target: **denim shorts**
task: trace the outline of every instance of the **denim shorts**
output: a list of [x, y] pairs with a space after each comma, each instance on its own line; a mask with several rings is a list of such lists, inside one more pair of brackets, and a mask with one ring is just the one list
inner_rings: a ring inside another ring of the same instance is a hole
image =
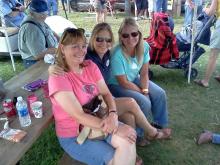
[[219, 18], [216, 22], [215, 28], [212, 34], [210, 41], [210, 48], [215, 49], [220, 49], [220, 34], [219, 36], [220, 32], [220, 20]]
[[96, 12], [100, 12], [106, 9], [106, 5], [101, 3], [100, 1], [96, 1], [95, 3], [94, 1], [94, 7]]
[[146, 0], [136, 0], [137, 11], [138, 10], [144, 10], [148, 9], [148, 1]]
[[111, 146], [111, 141], [112, 135], [108, 135], [104, 140], [93, 140], [87, 139], [83, 144], [79, 145], [76, 141], [76, 138], [78, 137], [64, 138], [58, 137], [59, 142], [61, 146], [67, 154], [76, 160], [85, 163], [89, 165], [104, 165], [108, 164], [111, 159], [113, 159], [114, 153], [115, 153], [115, 149]]

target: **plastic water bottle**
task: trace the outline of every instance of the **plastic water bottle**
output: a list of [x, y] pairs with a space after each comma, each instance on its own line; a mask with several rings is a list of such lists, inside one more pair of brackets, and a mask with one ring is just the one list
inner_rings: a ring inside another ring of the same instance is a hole
[[17, 99], [16, 108], [18, 112], [19, 118], [20, 123], [21, 127], [26, 127], [30, 125], [31, 124], [31, 120], [28, 110], [27, 104], [20, 95]]

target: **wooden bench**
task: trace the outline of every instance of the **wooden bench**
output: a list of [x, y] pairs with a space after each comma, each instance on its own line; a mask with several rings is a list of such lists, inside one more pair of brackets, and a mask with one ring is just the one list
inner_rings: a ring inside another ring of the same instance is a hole
[[86, 165], [70, 157], [68, 154], [64, 153], [58, 164], [59, 165]]

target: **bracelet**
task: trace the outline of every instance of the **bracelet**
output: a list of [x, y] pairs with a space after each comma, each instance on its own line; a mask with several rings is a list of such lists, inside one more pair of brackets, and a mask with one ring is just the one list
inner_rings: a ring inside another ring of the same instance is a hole
[[109, 114], [111, 113], [115, 113], [117, 116], [117, 111], [115, 110], [111, 110], [110, 109]]
[[144, 93], [148, 93], [149, 92], [148, 88], [143, 88], [145, 89], [142, 89], [143, 94]]

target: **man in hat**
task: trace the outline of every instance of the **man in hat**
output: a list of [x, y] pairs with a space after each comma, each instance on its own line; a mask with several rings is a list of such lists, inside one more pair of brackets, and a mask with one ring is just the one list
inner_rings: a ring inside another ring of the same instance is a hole
[[58, 41], [59, 37], [55, 34], [45, 22], [46, 17], [47, 19], [48, 10], [48, 6], [46, 1], [44, 0], [32, 0], [29, 7], [29, 13], [27, 18], [23, 22], [19, 31], [18, 38], [18, 45], [23, 61], [25, 67], [27, 68], [35, 63], [39, 60], [43, 59], [46, 54], [55, 54], [57, 46], [58, 46]]
[[26, 16], [25, 12], [24, 14], [25, 7], [21, 4], [15, 0], [0, 0], [0, 15], [4, 17], [5, 19], [6, 26], [15, 27], [20, 27], [21, 23]]

